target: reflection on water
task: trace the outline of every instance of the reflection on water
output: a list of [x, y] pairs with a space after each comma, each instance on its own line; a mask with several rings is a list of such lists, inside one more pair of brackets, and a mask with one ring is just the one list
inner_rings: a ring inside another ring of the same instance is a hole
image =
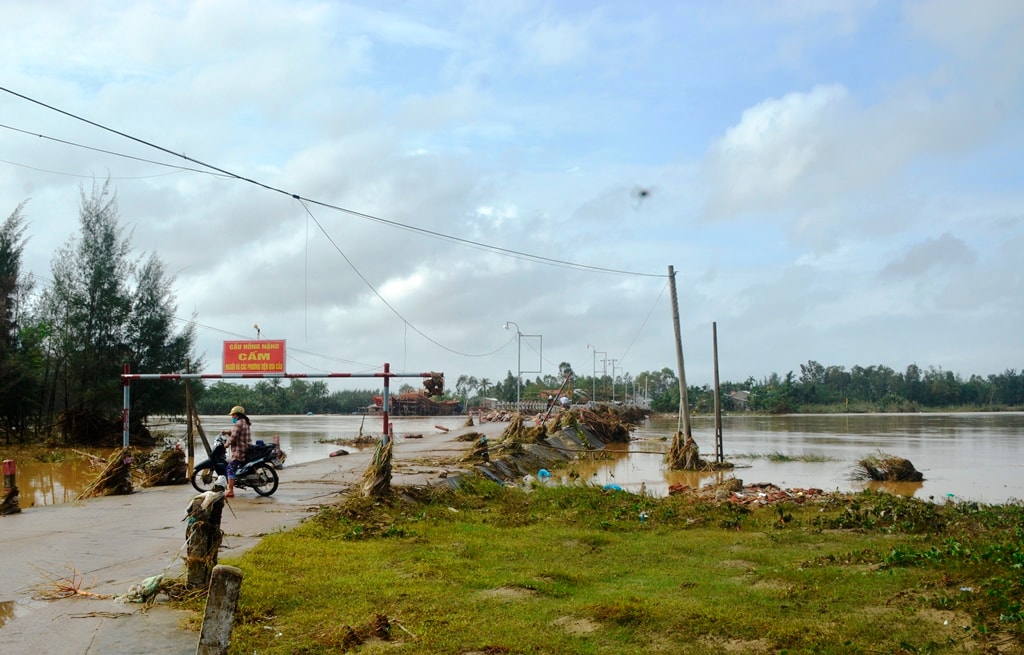
[[867, 487], [873, 490], [883, 492], [909, 497], [915, 496], [924, 486], [924, 482], [902, 482], [880, 481], [870, 481], [866, 483]]
[[[84, 458], [70, 455], [64, 461], [46, 462], [30, 458], [16, 459], [16, 482], [19, 492], [19, 505], [23, 508], [42, 505], [53, 505], [75, 501], [80, 493], [92, 482], [102, 470], [103, 464], [94, 464]], [[112, 450], [90, 449], [90, 454], [104, 458], [110, 454]]]
[[0, 628], [14, 617], [15, 611], [15, 601], [0, 601]]
[[[828, 490], [857, 491], [869, 486], [926, 499], [942, 500], [949, 497], [995, 503], [1024, 498], [1024, 413], [956, 413], [952, 414], [926, 414], [734, 416], [723, 417], [723, 447], [727, 460], [737, 465], [734, 475], [747, 483], [771, 482], [783, 487], [814, 487]], [[908, 459], [926, 477], [923, 483], [889, 484], [859, 482], [849, 479], [858, 460], [881, 452]], [[666, 449], [678, 423], [674, 417], [654, 417], [634, 433], [645, 451], [653, 441]], [[692, 432], [706, 458], [714, 453], [714, 426], [711, 417], [695, 417]], [[767, 456], [776, 453], [788, 458], [811, 457], [828, 461], [775, 461]], [[656, 464], [648, 461], [648, 471]]]
[[[960, 413], [956, 414], [729, 416], [723, 418], [723, 443], [726, 460], [737, 465], [733, 471], [706, 473], [667, 470], [663, 461], [677, 427], [676, 417], [654, 417], [635, 430], [630, 444], [611, 444], [601, 455], [588, 455], [563, 471], [552, 471], [554, 479], [618, 486], [638, 493], [642, 486], [650, 495], [665, 496], [670, 485], [678, 484], [695, 488], [736, 476], [748, 484], [766, 482], [785, 488], [818, 488], [826, 490], [857, 491], [869, 487], [894, 493], [939, 501], [949, 498], [995, 503], [1024, 497], [1024, 413]], [[328, 441], [383, 433], [382, 417], [357, 416], [275, 416], [253, 417], [254, 438], [269, 441], [278, 434], [288, 465], [325, 458], [340, 447]], [[22, 506], [71, 502], [99, 471], [81, 460], [68, 465], [17, 463]], [[924, 483], [867, 483], [849, 479], [857, 460], [881, 452], [905, 458], [924, 474]], [[465, 416], [392, 419], [399, 448], [404, 436], [437, 433], [439, 427], [455, 430], [465, 424]], [[709, 417], [695, 417], [692, 431], [705, 459], [714, 456], [714, 425]], [[228, 417], [206, 416], [202, 422], [210, 439], [231, 425]], [[201, 444], [197, 442], [196, 461], [206, 458]], [[184, 426], [172, 426], [172, 435], [184, 436]], [[805, 456], [819, 461], [798, 461]]]

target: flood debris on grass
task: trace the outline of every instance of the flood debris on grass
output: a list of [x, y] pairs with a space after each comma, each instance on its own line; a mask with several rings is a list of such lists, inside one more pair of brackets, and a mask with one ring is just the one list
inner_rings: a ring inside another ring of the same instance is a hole
[[725, 502], [738, 505], [754, 505], [761, 506], [787, 502], [801, 504], [808, 501], [829, 498], [832, 494], [817, 488], [782, 488], [772, 483], [763, 482], [744, 485], [743, 481], [736, 478], [729, 478], [721, 483], [697, 488], [677, 483], [669, 486], [669, 495], [678, 495], [689, 494], [706, 502]]

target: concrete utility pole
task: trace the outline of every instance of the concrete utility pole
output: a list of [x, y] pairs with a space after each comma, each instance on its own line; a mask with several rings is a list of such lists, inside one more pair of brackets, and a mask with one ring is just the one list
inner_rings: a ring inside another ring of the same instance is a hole
[[724, 451], [722, 425], [719, 370], [717, 330], [717, 323], [713, 322], [712, 326], [713, 330], [713, 349], [714, 371], [714, 399], [716, 460], [719, 464], [724, 462]]
[[615, 399], [615, 382], [616, 378], [615, 373], [616, 368], [615, 363], [619, 360], [615, 359], [608, 360], [612, 363], [612, 371], [611, 382], [612, 386], [611, 395], [611, 400], [614, 405]]
[[504, 329], [509, 329], [509, 325], [514, 325], [516, 329], [517, 349], [517, 368], [516, 409], [518, 410], [520, 406], [520, 394], [522, 369], [521, 368], [521, 346], [522, 334], [519, 325], [513, 321], [507, 321], [504, 325]]
[[692, 435], [684, 361], [683, 355], [677, 294], [676, 289], [674, 268], [670, 265], [668, 269], [672, 311], [676, 350], [677, 362], [679, 373], [680, 401], [679, 430], [686, 439], [691, 439]]

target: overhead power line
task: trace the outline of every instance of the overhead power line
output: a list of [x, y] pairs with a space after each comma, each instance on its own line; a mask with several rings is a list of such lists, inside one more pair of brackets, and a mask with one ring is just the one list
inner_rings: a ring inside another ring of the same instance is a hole
[[[118, 130], [85, 118], [4, 87], [0, 86], [1, 91], [100, 129], [203, 167], [225, 176], [249, 183], [267, 190], [330, 209], [389, 226], [512, 257], [555, 266], [599, 273], [648, 277], [664, 277], [664, 274], [646, 273], [589, 265], [534, 254], [492, 245], [406, 224], [299, 195], [255, 179], [238, 174]], [[136, 159], [140, 158], [104, 151], [114, 155]]]

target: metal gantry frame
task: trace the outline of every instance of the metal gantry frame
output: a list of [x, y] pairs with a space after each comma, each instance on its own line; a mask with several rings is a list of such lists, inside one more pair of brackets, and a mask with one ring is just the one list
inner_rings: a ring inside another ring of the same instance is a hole
[[382, 372], [364, 373], [251, 373], [229, 374], [195, 373], [156, 374], [152, 373], [131, 373], [129, 365], [125, 365], [121, 378], [123, 386], [123, 448], [129, 447], [129, 426], [130, 386], [133, 381], [154, 380], [224, 379], [233, 380], [262, 379], [349, 378], [383, 378], [383, 435], [389, 435], [389, 382], [391, 378], [408, 378], [412, 377], [427, 378], [437, 376], [438, 372], [391, 372], [389, 363], [384, 363]]

